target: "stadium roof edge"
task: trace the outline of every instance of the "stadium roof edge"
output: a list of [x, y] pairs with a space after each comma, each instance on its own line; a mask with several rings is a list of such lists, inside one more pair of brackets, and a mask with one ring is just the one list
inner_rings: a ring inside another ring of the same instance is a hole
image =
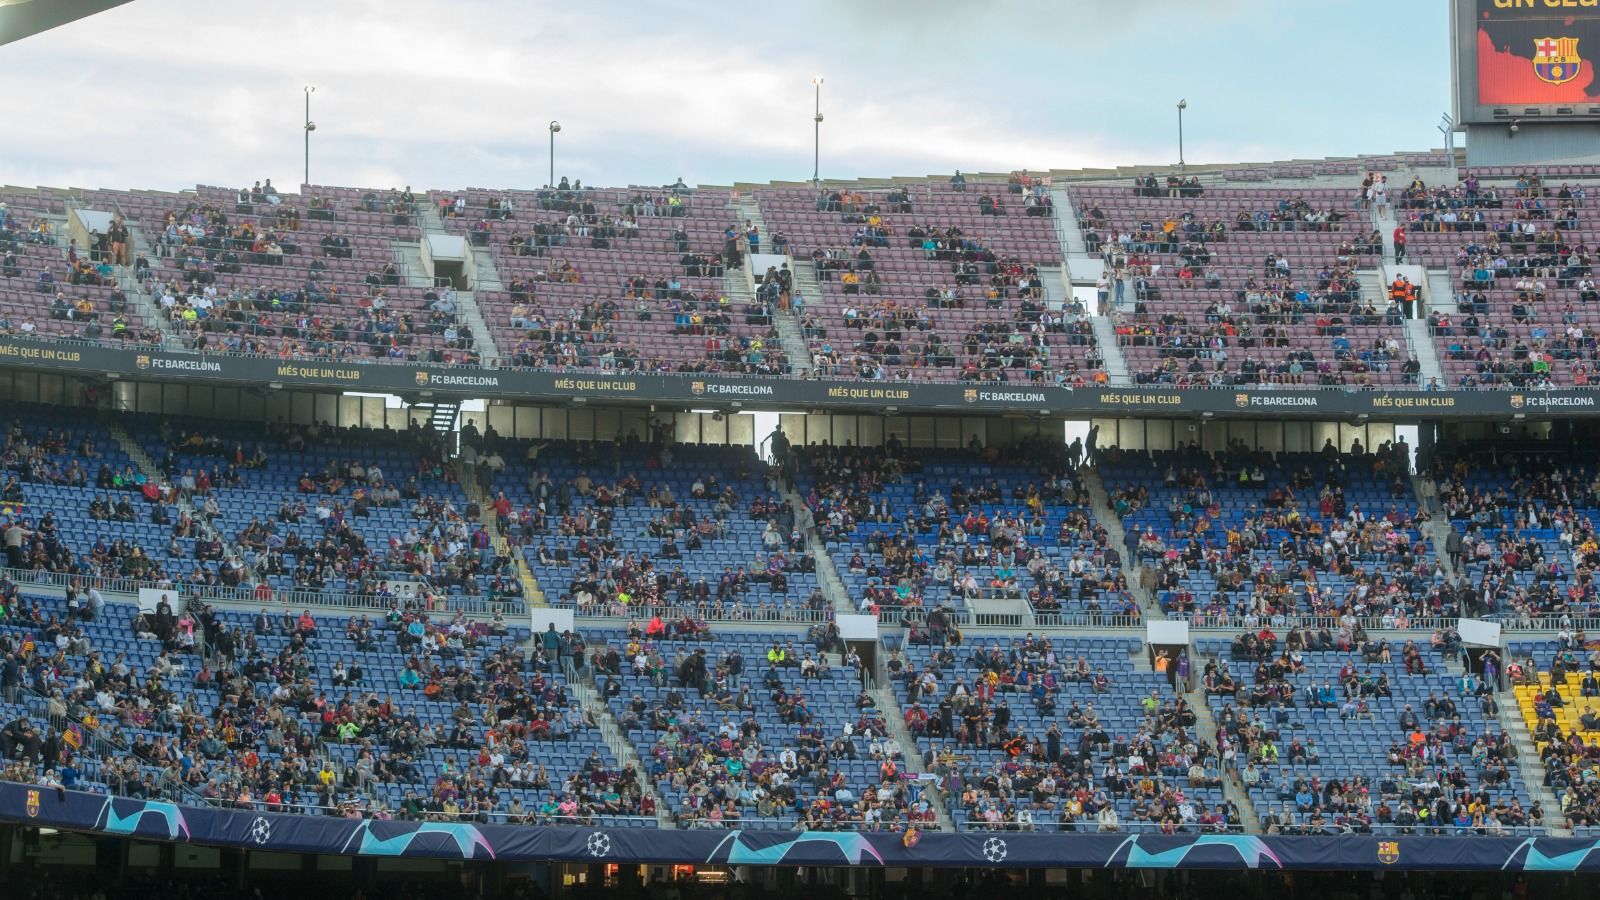
[[[1004, 183], [1015, 170], [1048, 177], [1055, 181], [1087, 181], [1117, 180], [1145, 174], [1165, 175], [1178, 174], [1201, 176], [1222, 174], [1231, 170], [1347, 163], [1361, 163], [1366, 160], [1402, 160], [1407, 156], [1435, 155], [1448, 153], [1443, 147], [1427, 150], [1399, 150], [1388, 153], [1270, 161], [1191, 164], [1181, 167], [1171, 163], [1127, 165], [1107, 168], [1045, 169], [1021, 168], [1005, 172], [962, 171], [966, 178], [972, 183]], [[824, 178], [821, 183], [828, 186], [869, 188], [894, 184], [939, 183], [946, 182], [951, 175], [942, 173], [907, 176], [864, 176], [852, 179]], [[742, 192], [757, 189], [807, 187], [811, 180], [773, 180], [767, 182], [739, 181], [731, 185], [698, 185], [699, 190], [738, 190]], [[1456, 165], [1465, 165], [1464, 149], [1455, 150]]]

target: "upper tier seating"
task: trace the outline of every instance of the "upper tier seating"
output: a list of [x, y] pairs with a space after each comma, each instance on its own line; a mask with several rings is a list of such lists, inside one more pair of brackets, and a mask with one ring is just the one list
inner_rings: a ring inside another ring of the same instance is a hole
[[1040, 269], [1062, 263], [1049, 195], [1042, 185], [1017, 175], [1009, 185], [916, 183], [871, 190], [788, 188], [759, 189], [754, 193], [776, 244], [802, 267], [814, 270], [821, 295], [805, 297], [803, 326], [817, 371], [844, 377], [1090, 384], [1105, 378], [1092, 327], [1072, 297], [1049, 296]]
[[1115, 278], [1132, 280], [1133, 297], [1117, 285], [1114, 300], [1132, 303], [1132, 312], [1116, 315], [1118, 339], [1136, 382], [1179, 386], [1286, 385], [1397, 385], [1409, 382], [1405, 338], [1397, 312], [1386, 310], [1385, 298], [1362, 295], [1356, 270], [1379, 263], [1382, 243], [1363, 214], [1352, 208], [1356, 190], [1177, 186], [1169, 188], [1138, 186], [1074, 186], [1068, 189], [1088, 248], [1102, 255]]
[[684, 190], [636, 188], [561, 188], [557, 190], [433, 193], [448, 231], [463, 235], [492, 255], [503, 289], [477, 292], [478, 302], [503, 354], [514, 365], [656, 371], [712, 371], [783, 375], [790, 370], [771, 318], [773, 301], [751, 299], [735, 304], [724, 281], [725, 272], [745, 265], [736, 230], [739, 223], [710, 195]]

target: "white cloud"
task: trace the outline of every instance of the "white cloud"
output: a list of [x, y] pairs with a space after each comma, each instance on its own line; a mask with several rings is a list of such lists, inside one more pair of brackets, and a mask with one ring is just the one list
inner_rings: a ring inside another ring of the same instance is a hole
[[[7, 47], [10, 127], [0, 181], [175, 189], [199, 183], [240, 184], [266, 176], [288, 186], [301, 180], [303, 85], [313, 83], [312, 179], [320, 183], [441, 188], [541, 183], [548, 167], [548, 120], [560, 119], [556, 169], [591, 183], [805, 179], [811, 174], [813, 72], [824, 73], [823, 173], [836, 177], [1015, 168], [1106, 166], [1175, 156], [1166, 120], [1138, 113], [1155, 102], [1109, 66], [1124, 64], [1106, 38], [1172, 23], [1172, 4], [1147, 0], [1118, 2], [1000, 0], [984, 9], [942, 0], [817, 1], [813, 14], [739, 15], [718, 4], [666, 2], [558, 4], [542, 0], [284, 0], [270, 7], [221, 5], [205, 0], [142, 0]], [[1314, 146], [1324, 135], [1280, 135], [1271, 120], [1222, 132], [1228, 117], [1224, 84], [1196, 84], [1213, 92], [1209, 135], [1195, 137], [1206, 152], [1281, 151], [1291, 139]], [[1261, 13], [1266, 0], [1223, 0], [1178, 19], [1216, 29]], [[1218, 75], [1235, 62], [1233, 48], [1214, 47]]]

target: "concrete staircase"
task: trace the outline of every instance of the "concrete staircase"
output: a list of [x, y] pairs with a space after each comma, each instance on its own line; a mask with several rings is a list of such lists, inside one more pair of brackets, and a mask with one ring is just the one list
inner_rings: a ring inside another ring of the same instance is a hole
[[1089, 317], [1111, 386], [1131, 386], [1133, 381], [1126, 359], [1118, 342], [1111, 318], [1103, 315], [1096, 315]]
[[1440, 503], [1437, 487], [1433, 480], [1425, 475], [1418, 473], [1411, 476], [1414, 493], [1419, 503], [1419, 509], [1428, 514], [1428, 520], [1420, 525], [1421, 534], [1431, 545], [1447, 578], [1458, 584], [1463, 574], [1456, 568], [1445, 551], [1447, 540], [1453, 528]]
[[1571, 836], [1571, 829], [1566, 827], [1559, 800], [1554, 791], [1545, 784], [1546, 768], [1539, 756], [1537, 747], [1518, 707], [1514, 693], [1504, 692], [1499, 718], [1502, 728], [1510, 734], [1517, 751], [1518, 768], [1532, 798], [1540, 803], [1544, 811], [1547, 831], [1551, 836], [1562, 837]]
[[1232, 801], [1239, 809], [1244, 833], [1260, 833], [1260, 820], [1251, 798], [1236, 767], [1232, 766], [1221, 760], [1221, 747], [1218, 739], [1218, 725], [1209, 707], [1205, 694], [1201, 691], [1190, 691], [1182, 694], [1196, 714], [1195, 734], [1197, 738], [1211, 741], [1216, 749], [1224, 799]]
[[1098, 468], [1090, 462], [1078, 470], [1090, 495], [1092, 511], [1096, 521], [1106, 529], [1111, 547], [1118, 555], [1127, 578], [1129, 588], [1145, 617], [1162, 619], [1166, 617], [1153, 594], [1140, 584], [1139, 573], [1133, 554], [1129, 552], [1125, 544], [1126, 530], [1111, 505], [1108, 493]]
[[[158, 329], [162, 335], [164, 344], [175, 348], [182, 346], [180, 336], [176, 328], [161, 309], [152, 295], [142, 287], [134, 276], [133, 267], [117, 267], [118, 283], [141, 318]], [[141, 228], [132, 223], [132, 219], [125, 219], [130, 235], [130, 251], [135, 260], [142, 254], [150, 261], [152, 272], [159, 271], [159, 261], [152, 246]]]
[[859, 614], [858, 609], [842, 580], [831, 556], [816, 530], [812, 513], [798, 493], [786, 489], [780, 494], [794, 511], [795, 521], [805, 537], [807, 551], [815, 562], [820, 589], [832, 603], [837, 613], [848, 615]]
[[[790, 268], [793, 275], [793, 295], [792, 300], [796, 322], [796, 332], [806, 350], [806, 372], [814, 372], [815, 368], [809, 346], [798, 326], [798, 320], [808, 307], [814, 304], [820, 306], [821, 300], [821, 290], [817, 277], [815, 265], [811, 260], [791, 257]], [[789, 345], [785, 343], [786, 353]]]
[[478, 521], [490, 536], [492, 544], [497, 554], [511, 559], [523, 592], [523, 598], [529, 607], [548, 607], [549, 603], [522, 554], [514, 550], [504, 536], [499, 533], [490, 498], [483, 490], [461, 462], [457, 459], [454, 463], [457, 479], [469, 501], [477, 505], [479, 512]]
[[1381, 268], [1361, 268], [1356, 271], [1357, 282], [1363, 299], [1370, 299], [1377, 309], [1382, 310], [1388, 305], [1388, 290], [1383, 279], [1383, 272]]
[[[114, 267], [118, 286], [126, 296], [131, 310], [146, 324], [157, 329], [162, 336], [163, 345], [170, 349], [181, 349], [183, 345], [177, 330], [155, 301], [134, 276], [134, 268], [130, 265]], [[130, 235], [130, 259], [136, 259], [141, 254], [151, 261], [152, 271], [159, 271], [153, 248], [141, 229], [135, 225], [134, 220], [124, 216]], [[65, 259], [71, 236], [70, 221], [78, 205], [72, 201], [66, 201], [67, 214], [63, 216], [49, 215], [57, 240], [57, 244]], [[110, 322], [102, 320], [104, 334], [110, 335]], [[140, 323], [130, 321], [130, 332]], [[81, 253], [87, 253], [86, 249], [79, 248]]]
[[446, 229], [441, 216], [436, 205], [431, 202], [423, 202], [418, 204], [419, 214], [424, 233], [445, 233]]
[[389, 246], [398, 268], [402, 272], [408, 286], [425, 289], [433, 287], [433, 280], [422, 257], [420, 243], [390, 240]]
[[1065, 264], [1057, 266], [1039, 266], [1039, 272], [1045, 288], [1047, 306], [1054, 309], [1069, 304], [1072, 300], [1071, 277], [1067, 268]]
[[759, 247], [762, 253], [772, 253], [771, 234], [765, 222], [758, 204], [753, 195], [742, 193], [737, 200], [729, 204], [729, 208], [739, 217], [735, 227], [741, 229], [747, 220], [757, 228], [760, 238]]
[[1396, 196], [1390, 196], [1388, 204], [1381, 211], [1376, 208], [1372, 209], [1372, 219], [1373, 227], [1379, 231], [1383, 242], [1384, 252], [1383, 258], [1385, 262], [1391, 264], [1396, 262], [1395, 246], [1393, 236], [1394, 229], [1398, 226], [1394, 213]]
[[[889, 686], [879, 685], [871, 689], [869, 693], [877, 704], [877, 708], [883, 712], [889, 735], [903, 750], [903, 768], [908, 773], [919, 776], [928, 773], [921, 752], [915, 739], [905, 725], [899, 700]], [[936, 814], [939, 830], [946, 832], [955, 832], [955, 825], [943, 787], [938, 780], [923, 782], [930, 787], [930, 793], [926, 798]]]
[[1074, 259], [1091, 257], [1078, 226], [1079, 216], [1066, 189], [1051, 188], [1048, 193], [1052, 203], [1054, 223], [1058, 241], [1062, 250], [1066, 269], [1071, 273]]
[[[203, 535], [220, 542], [225, 558], [236, 558], [245, 565], [243, 578], [247, 582], [253, 581], [254, 576], [246, 556], [227, 534], [204, 517], [188, 498], [173, 486], [173, 504], [180, 514], [187, 513]], [[101, 420], [118, 445], [149, 479], [157, 483], [171, 483], [169, 479], [156, 462], [132, 436], [113, 418], [106, 416]]]
[[[794, 373], [809, 375], [813, 369], [811, 355], [807, 344], [803, 337], [798, 318], [793, 312], [785, 313], [774, 310], [773, 323], [778, 332], [781, 346]], [[723, 280], [723, 291], [734, 307], [741, 309], [755, 300], [750, 265], [740, 269], [726, 271]], [[790, 265], [792, 273], [794, 264], [791, 259]]]
[[457, 291], [456, 296], [457, 312], [460, 320], [473, 336], [475, 347], [478, 351], [486, 368], [493, 368], [501, 362], [502, 356], [490, 327], [477, 301], [475, 291]]
[[[499, 364], [502, 357], [490, 327], [477, 301], [476, 292], [482, 290], [501, 291], [504, 287], [489, 248], [468, 247], [473, 264], [470, 274], [471, 290], [456, 291], [457, 318], [469, 331], [485, 367], [493, 368]], [[404, 265], [408, 281], [412, 286], [432, 287], [433, 283], [422, 264], [419, 245], [391, 241], [391, 249]], [[427, 235], [448, 233], [436, 206], [431, 203], [418, 203], [419, 217], [425, 241]], [[419, 285], [413, 276], [413, 272], [422, 279]]]
[[1422, 296], [1428, 310], [1442, 312], [1455, 315], [1460, 312], [1451, 278], [1448, 269], [1428, 268], [1421, 285]]
[[632, 766], [638, 776], [642, 789], [655, 801], [657, 827], [665, 829], [675, 829], [676, 825], [664, 799], [648, 776], [648, 772], [635, 748], [623, 732], [609, 706], [592, 683], [592, 675], [586, 672], [580, 676], [569, 667], [568, 682], [582, 708], [592, 712], [602, 738], [622, 767]]
[[792, 312], [777, 311], [774, 316], [774, 323], [779, 335], [784, 352], [793, 373], [805, 376], [811, 375], [814, 370], [813, 362], [808, 343], [804, 338], [798, 317]]
[[493, 258], [488, 249], [474, 247], [472, 251], [473, 261], [472, 284], [474, 290], [504, 291], [505, 287]]
[[808, 259], [792, 258], [791, 267], [794, 277], [794, 290], [795, 304], [797, 311], [803, 312], [805, 307], [821, 301], [821, 290], [814, 262]]
[[1444, 387], [1445, 381], [1432, 334], [1426, 319], [1412, 319], [1405, 322], [1408, 347], [1411, 353], [1415, 354], [1421, 366], [1420, 385], [1425, 386], [1435, 381], [1440, 387]]

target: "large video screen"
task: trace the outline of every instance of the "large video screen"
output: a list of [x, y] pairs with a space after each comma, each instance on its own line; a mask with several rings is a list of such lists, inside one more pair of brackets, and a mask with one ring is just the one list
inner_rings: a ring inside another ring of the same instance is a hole
[[1600, 79], [1595, 66], [1600, 57], [1600, 0], [1455, 0], [1457, 16], [1459, 115], [1463, 121], [1481, 121], [1494, 118], [1495, 109], [1501, 109], [1500, 117], [1522, 115], [1531, 107], [1540, 107], [1545, 115], [1561, 114], [1591, 117], [1600, 111]]

